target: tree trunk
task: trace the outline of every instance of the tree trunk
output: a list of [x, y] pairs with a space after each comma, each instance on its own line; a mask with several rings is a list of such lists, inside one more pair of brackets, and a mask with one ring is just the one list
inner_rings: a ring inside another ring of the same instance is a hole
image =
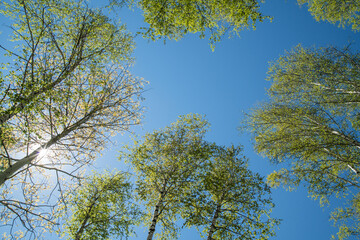
[[163, 199], [165, 194], [164, 195], [165, 191], [166, 183], [165, 183], [161, 192], [160, 193], [160, 198], [157, 204], [156, 204], [150, 228], [149, 229], [147, 240], [152, 240], [153, 236], [155, 232], [155, 228], [158, 220], [158, 218], [160, 214], [160, 209], [163, 203]]
[[82, 223], [78, 231], [77, 231], [74, 239], [77, 240], [81, 240], [81, 237], [85, 230], [86, 225], [88, 222], [90, 218], [92, 209], [96, 203], [97, 199], [98, 201], [99, 196], [97, 196], [98, 192], [96, 192], [95, 195], [95, 197], [91, 203], [88, 209], [87, 210], [85, 218]]
[[217, 220], [219, 217], [220, 212], [221, 208], [221, 204], [219, 203], [218, 203], [213, 217], [212, 220], [208, 234], [207, 240], [211, 240], [213, 239], [212, 236], [214, 233], [216, 229], [215, 225]]

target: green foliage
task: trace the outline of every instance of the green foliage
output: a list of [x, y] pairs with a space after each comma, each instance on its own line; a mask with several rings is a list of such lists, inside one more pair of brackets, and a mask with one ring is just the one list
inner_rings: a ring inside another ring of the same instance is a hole
[[250, 27], [254, 28], [257, 21], [261, 22], [270, 17], [262, 15], [259, 11], [259, 3], [255, 0], [238, 0], [234, 1], [220, 0], [198, 0], [194, 1], [184, 0], [168, 0], [164, 1], [160, 0], [141, 0], [137, 3], [144, 12], [145, 21], [149, 24], [144, 36], [153, 40], [161, 38], [165, 38], [178, 40], [188, 33], [200, 33], [200, 37], [203, 38], [208, 30], [211, 32], [210, 39], [210, 44], [214, 49], [214, 44], [219, 41], [224, 34], [228, 31], [237, 34], [242, 30]]
[[175, 223], [180, 215], [183, 218], [187, 227], [195, 226], [204, 230], [211, 239], [267, 239], [274, 234], [273, 229], [280, 221], [269, 217], [273, 205], [270, 196], [270, 189], [259, 175], [251, 172], [247, 167], [247, 159], [241, 155], [241, 147], [233, 147], [228, 148], [218, 147], [203, 140], [208, 124], [200, 115], [190, 114], [185, 116], [180, 116], [179, 120], [163, 130], [155, 131], [150, 134], [146, 134], [142, 142], [135, 141], [135, 146], [128, 147], [129, 153], [122, 153], [120, 159], [124, 159], [132, 165], [137, 174], [136, 189], [138, 196], [147, 206], [147, 214], [144, 221], [150, 223], [148, 239], [152, 239], [156, 224], [160, 222], [162, 227], [159, 239], [173, 239], [177, 237], [178, 228]]
[[290, 168], [277, 171], [271, 174], [268, 179], [271, 185], [276, 186], [282, 184], [297, 187], [302, 181], [306, 181], [310, 194], [315, 198], [319, 198], [321, 203], [327, 203], [330, 196], [344, 197], [351, 191], [358, 192], [360, 161], [359, 157], [360, 141], [359, 123], [360, 109], [360, 78], [359, 55], [352, 53], [347, 49], [340, 50], [335, 48], [315, 49], [305, 49], [299, 46], [282, 57], [270, 67], [269, 78], [273, 83], [269, 91], [270, 101], [253, 110], [248, 123], [255, 137], [255, 147], [258, 152], [270, 158], [272, 162], [277, 164], [285, 162], [290, 163]]
[[134, 147], [128, 147], [129, 153], [122, 153], [119, 159], [124, 159], [132, 165], [137, 175], [136, 187], [136, 192], [140, 200], [146, 203], [147, 209], [147, 214], [144, 221], [150, 224], [155, 222], [153, 229], [150, 225], [149, 237], [155, 230], [155, 226], [157, 222], [161, 222], [162, 228], [160, 237], [164, 239], [175, 238], [177, 230], [175, 223], [181, 208], [181, 197], [191, 186], [196, 179], [196, 170], [205, 162], [209, 155], [209, 149], [202, 139], [208, 126], [207, 122], [202, 116], [194, 114], [189, 114], [181, 117], [174, 123], [162, 130], [155, 131], [150, 134], [146, 134], [142, 142], [135, 142]]
[[[340, 208], [333, 212], [331, 218], [335, 225], [339, 225], [339, 230], [336, 237], [334, 236], [333, 235], [333, 239], [337, 239], [341, 240], [346, 239], [352, 236], [360, 236], [360, 225], [359, 221], [360, 217], [360, 197], [359, 193], [353, 197], [350, 202], [349, 207], [344, 208]], [[352, 225], [348, 225], [349, 221], [355, 223]]]
[[130, 184], [127, 180], [126, 174], [122, 173], [115, 173], [111, 174], [106, 172], [101, 174], [95, 173], [90, 176], [83, 182], [81, 186], [76, 189], [71, 189], [68, 196], [69, 199], [68, 206], [71, 213], [71, 216], [64, 225], [65, 233], [69, 239], [110, 239], [115, 236], [118, 239], [127, 239], [133, 232], [131, 226], [135, 224], [140, 214], [139, 210], [132, 202], [132, 188]]
[[350, 0], [352, 1], [344, 0], [298, 0], [298, 4], [308, 4], [309, 10], [314, 17], [317, 21], [322, 20], [327, 21], [334, 24], [337, 23], [343, 27], [350, 25], [353, 30], [360, 30], [360, 17], [359, 13], [360, 9], [360, 0]]
[[280, 221], [276, 219], [270, 218], [269, 215], [273, 206], [270, 196], [270, 189], [259, 175], [251, 172], [248, 168], [247, 163], [247, 159], [241, 155], [242, 150], [240, 146], [237, 147], [233, 146], [228, 148], [220, 147], [214, 147], [211, 160], [207, 162], [199, 175], [199, 180], [187, 195], [185, 202], [185, 206], [182, 216], [186, 220], [185, 226], [189, 227], [194, 226], [202, 228], [204, 234], [209, 239], [267, 239], [271, 236], [275, 235], [273, 229]]
[[85, 71], [95, 71], [104, 67], [111, 62], [119, 63], [123, 60], [128, 60], [133, 48], [132, 38], [126, 31], [124, 26], [112, 23], [110, 19], [97, 10], [91, 10], [85, 7], [82, 1], [60, 0], [50, 0], [34, 1], [30, 0], [25, 2], [16, 0], [12, 3], [2, 2], [1, 14], [9, 17], [12, 21], [13, 34], [12, 39], [17, 45], [12, 49], [7, 50], [9, 57], [13, 58], [14, 62], [4, 73], [3, 93], [0, 117], [1, 123], [5, 123], [12, 117], [25, 109], [40, 107], [37, 101], [55, 86], [65, 80], [75, 69]]
[[48, 224], [52, 225], [56, 224], [53, 214], [62, 202], [66, 201], [61, 193], [63, 183], [75, 179], [79, 180], [81, 175], [79, 169], [92, 163], [101, 150], [105, 147], [110, 136], [119, 132], [126, 131], [132, 126], [138, 124], [142, 113], [140, 103], [144, 82], [140, 79], [132, 76], [127, 69], [132, 60], [131, 56], [134, 45], [132, 38], [123, 25], [114, 22], [98, 10], [89, 9], [84, 1], [60, 0], [35, 0], [1, 1], [0, 13], [8, 17], [13, 30], [11, 38], [14, 44], [1, 43], [1, 49], [5, 48], [8, 61], [1, 69], [0, 94], [0, 210], [3, 231], [12, 232], [14, 228], [19, 229], [23, 227], [25, 233], [41, 235], [42, 228]]

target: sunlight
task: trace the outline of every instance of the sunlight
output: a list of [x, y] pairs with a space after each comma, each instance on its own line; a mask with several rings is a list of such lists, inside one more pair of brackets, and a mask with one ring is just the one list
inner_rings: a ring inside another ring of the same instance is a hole
[[38, 157], [36, 158], [38, 158], [38, 162], [45, 163], [48, 158], [47, 157], [49, 153], [49, 149], [42, 149], [39, 153]]
[[41, 158], [46, 156], [49, 150], [47, 149], [43, 149], [39, 152], [39, 156], [37, 157]]

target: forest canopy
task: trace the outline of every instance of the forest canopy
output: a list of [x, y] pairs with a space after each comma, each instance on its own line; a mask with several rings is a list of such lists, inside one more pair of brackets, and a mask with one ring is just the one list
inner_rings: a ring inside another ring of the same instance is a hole
[[[126, 239], [136, 234], [139, 224], [147, 229], [147, 239], [177, 239], [186, 227], [208, 239], [272, 239], [280, 222], [272, 213], [274, 203], [270, 187], [284, 186], [294, 188], [304, 183], [312, 197], [320, 200], [320, 204], [332, 204], [333, 197], [339, 197], [340, 206], [332, 212], [330, 218], [339, 229], [335, 239], [357, 238], [360, 234], [359, 217], [359, 115], [359, 52], [353, 44], [346, 47], [304, 47], [300, 45], [285, 53], [270, 65], [268, 76], [271, 84], [266, 101], [254, 108], [246, 122], [255, 139], [255, 150], [274, 163], [285, 167], [269, 174], [267, 183], [256, 171], [267, 172], [268, 168], [258, 167], [259, 162], [247, 159], [250, 148], [245, 138], [244, 147], [230, 133], [219, 129], [228, 127], [238, 107], [248, 108], [249, 101], [262, 97], [253, 90], [264, 62], [258, 65], [259, 57], [267, 61], [286, 43], [293, 43], [292, 30], [303, 34], [302, 24], [309, 29], [307, 39], [328, 38], [329, 34], [308, 24], [308, 19], [302, 18], [298, 25], [292, 25], [298, 16], [285, 15], [290, 27], [278, 32], [279, 22], [271, 23], [286, 8], [271, 8], [280, 2], [272, 2], [263, 9], [264, 1], [248, 0], [153, 0], [109, 0], [104, 2], [88, 0], [8, 0], [0, 2], [1, 28], [0, 61], [0, 228], [4, 239], [42, 239], [55, 232], [68, 239], [107, 239], [114, 237]], [[337, 25], [330, 30], [342, 34], [355, 34], [359, 29], [359, 1], [313, 0], [293, 0], [293, 5], [307, 7], [309, 20], [325, 21]], [[220, 52], [201, 55], [191, 37], [186, 39], [188, 48], [178, 45], [174, 53], [170, 47], [157, 45], [151, 41], [179, 40], [190, 34], [207, 39], [211, 47], [225, 43]], [[115, 145], [123, 134], [128, 138], [142, 122], [145, 127], [135, 141], [126, 145]], [[105, 155], [108, 145], [119, 150], [122, 169], [117, 170], [112, 161], [117, 157]], [[124, 8], [138, 8], [135, 12], [143, 15], [136, 27], [130, 26], [133, 12], [122, 18]], [[210, 127], [207, 118], [201, 114], [183, 114], [194, 111], [209, 114], [217, 129], [208, 142], [206, 136]], [[157, 124], [149, 125], [144, 117], [152, 114], [157, 103], [164, 112], [155, 112]], [[149, 88], [145, 80], [132, 74], [134, 69], [154, 82], [154, 88]], [[134, 66], [136, 58], [147, 61], [138, 70]], [[148, 110], [144, 111], [144, 96], [151, 96]], [[228, 36], [243, 37], [238, 40], [224, 40]], [[178, 116], [178, 120], [164, 128], [158, 127], [174, 120]], [[97, 171], [89, 173], [95, 162]], [[111, 164], [112, 171], [103, 170]], [[140, 43], [142, 47], [135, 51], [135, 46]], [[251, 30], [259, 29], [263, 35]]]

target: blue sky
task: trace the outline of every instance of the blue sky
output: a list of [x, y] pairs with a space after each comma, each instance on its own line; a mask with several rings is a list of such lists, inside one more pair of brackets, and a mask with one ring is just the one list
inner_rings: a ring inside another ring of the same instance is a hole
[[[351, 43], [353, 49], [359, 49], [359, 44], [356, 40], [360, 35], [347, 29], [343, 29], [326, 22], [316, 22], [307, 10], [306, 6], [299, 7], [295, 0], [275, 0], [262, 4], [262, 13], [275, 17], [272, 22], [268, 21], [258, 24], [255, 31], [250, 30], [241, 32], [240, 37], [226, 38], [217, 44], [214, 53], [210, 48], [206, 39], [199, 39], [197, 35], [189, 35], [179, 41], [169, 41], [164, 45], [162, 41], [150, 42], [140, 38], [136, 38], [137, 46], [135, 52], [136, 61], [131, 73], [149, 80], [148, 91], [144, 94], [146, 111], [142, 127], [135, 128], [135, 132], [140, 136], [147, 132], [167, 126], [180, 115], [190, 113], [205, 114], [212, 127], [206, 139], [221, 145], [240, 144], [244, 146], [244, 154], [250, 158], [250, 165], [251, 169], [265, 176], [279, 167], [269, 164], [267, 160], [254, 152], [249, 134], [242, 134], [237, 130], [243, 117], [243, 114], [262, 101], [266, 100], [266, 89], [270, 87], [270, 82], [265, 80], [269, 62], [274, 61], [286, 51], [300, 44], [307, 47], [323, 47], [332, 45], [342, 47]], [[273, 198], [276, 205], [272, 216], [284, 219], [273, 239], [284, 240], [301, 240], [308, 239], [325, 240], [330, 239], [332, 234], [336, 233], [336, 228], [332, 227], [329, 218], [331, 208], [326, 207], [321, 208], [318, 202], [309, 198], [305, 189], [301, 187], [297, 191], [288, 192], [281, 188], [273, 190]], [[116, 157], [116, 151], [121, 148], [121, 143], [129, 143], [129, 137], [116, 137], [117, 145], [106, 151], [103, 157], [96, 163], [99, 168], [107, 166], [112, 168], [117, 165], [121, 168], [122, 164], [109, 160]], [[131, 12], [123, 11], [120, 15], [131, 31], [135, 31], [142, 24], [141, 15], [138, 11]], [[180, 235], [180, 239], [201, 239], [195, 231], [186, 230]], [[139, 231], [139, 237], [130, 239], [144, 239], [147, 229]]]
[[[347, 29], [343, 29], [326, 22], [316, 22], [307, 10], [306, 6], [299, 7], [295, 0], [268, 0], [262, 7], [262, 13], [275, 17], [272, 22], [268, 21], [257, 24], [258, 29], [240, 32], [240, 37], [226, 38], [217, 44], [214, 53], [210, 48], [206, 39], [199, 39], [197, 35], [188, 35], [180, 41], [167, 41], [165, 46], [162, 41], [150, 42], [139, 37], [135, 39], [137, 45], [134, 54], [136, 60], [131, 72], [149, 81], [144, 97], [145, 112], [142, 126], [133, 128], [134, 132], [140, 137], [145, 133], [164, 127], [175, 121], [179, 115], [190, 113], [205, 114], [212, 127], [207, 135], [206, 140], [215, 142], [220, 145], [240, 144], [244, 146], [244, 153], [250, 160], [251, 169], [265, 176], [279, 167], [268, 164], [268, 160], [255, 153], [249, 135], [238, 131], [243, 115], [260, 102], [266, 100], [266, 89], [270, 87], [271, 83], [265, 80], [269, 62], [274, 61], [286, 51], [300, 44], [307, 47], [323, 47], [331, 45], [342, 47], [351, 43], [353, 49], [359, 49], [359, 44], [356, 40], [360, 35]], [[301, 187], [297, 191], [288, 192], [281, 188], [272, 190], [275, 206], [272, 216], [284, 219], [273, 239], [284, 240], [302, 240], [306, 239], [327, 240], [336, 232], [336, 228], [332, 227], [329, 221], [330, 207], [321, 208], [318, 202], [309, 198], [307, 192]], [[97, 170], [118, 168], [123, 169], [125, 165], [117, 160], [117, 155], [123, 144], [131, 143], [127, 134], [113, 138], [116, 144], [109, 147], [97, 161], [95, 165]], [[133, 11], [123, 10], [118, 14], [131, 31], [135, 33], [142, 24], [141, 14], [137, 9]], [[180, 239], [201, 239], [195, 230], [186, 230], [180, 234]], [[145, 239], [147, 228], [139, 230], [137, 238], [129, 239]]]

